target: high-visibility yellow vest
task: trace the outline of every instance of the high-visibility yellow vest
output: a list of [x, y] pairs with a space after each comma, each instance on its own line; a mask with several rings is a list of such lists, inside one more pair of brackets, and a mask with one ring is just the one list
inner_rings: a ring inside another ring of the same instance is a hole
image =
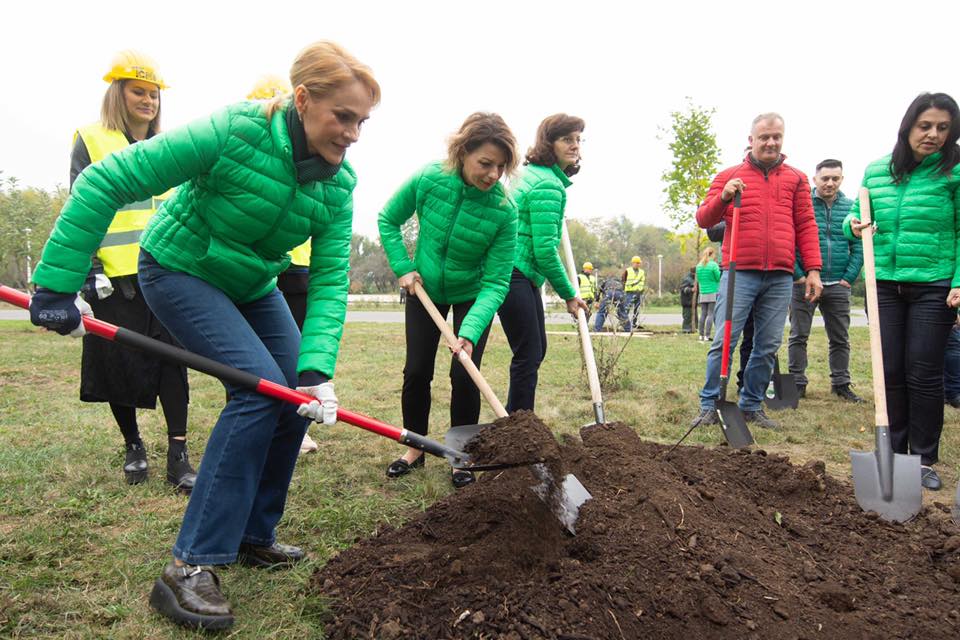
[[294, 265], [304, 267], [309, 267], [310, 263], [311, 247], [311, 241], [309, 238], [307, 241], [291, 250], [289, 253], [291, 257], [291, 264]]
[[626, 293], [635, 292], [642, 292], [645, 288], [645, 271], [641, 269], [626, 268], [627, 277], [624, 288]]
[[583, 273], [578, 273], [578, 285], [579, 289], [578, 293], [579, 297], [585, 300], [592, 300], [596, 298], [598, 287], [597, 279], [596, 276], [589, 276]]
[[[109, 277], [130, 275], [136, 273], [139, 254], [139, 241], [141, 233], [161, 202], [172, 192], [168, 190], [167, 194], [127, 205], [117, 211], [101, 243], [96, 255], [103, 265], [105, 274]], [[92, 163], [99, 162], [110, 154], [121, 150], [130, 145], [123, 132], [105, 128], [100, 122], [80, 128], [74, 135], [74, 144], [78, 135], [82, 138]]]

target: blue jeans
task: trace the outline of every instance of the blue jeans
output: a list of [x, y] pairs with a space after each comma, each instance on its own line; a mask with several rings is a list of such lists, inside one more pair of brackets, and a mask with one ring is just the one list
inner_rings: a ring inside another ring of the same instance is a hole
[[631, 324], [631, 327], [639, 324], [639, 314], [643, 301], [643, 296], [642, 292], [625, 292], [624, 299], [624, 305], [628, 311]]
[[[289, 485], [308, 420], [297, 415], [296, 406], [266, 397], [252, 390], [226, 384], [229, 399], [211, 433], [172, 555], [188, 564], [223, 564], [235, 561], [240, 542], [270, 546], [275, 540], [275, 527], [283, 513]], [[139, 272], [141, 289], [151, 310], [185, 349], [281, 385], [296, 386], [300, 333], [282, 294], [276, 289], [254, 302], [238, 305], [216, 287], [198, 278], [161, 267], [149, 253], [141, 250]]]
[[631, 326], [627, 311], [627, 307], [623, 300], [624, 293], [619, 290], [613, 290], [608, 292], [603, 295], [595, 320], [594, 330], [598, 332], [602, 331], [608, 312], [608, 306], [615, 303], [617, 316], [621, 329], [630, 332]]
[[[751, 310], [754, 309], [755, 329], [752, 352], [744, 372], [744, 385], [740, 396], [739, 405], [743, 411], [755, 411], [760, 409], [772, 372], [775, 354], [783, 338], [784, 327], [792, 290], [792, 274], [781, 271], [738, 270], [736, 276], [730, 350], [731, 364], [733, 352]], [[720, 394], [720, 376], [722, 349], [727, 298], [727, 282], [728, 272], [724, 271], [721, 278], [716, 307], [716, 318], [718, 325], [707, 359], [705, 384], [700, 394], [700, 409], [713, 409]]]
[[945, 351], [944, 372], [943, 376], [945, 396], [948, 400], [960, 396], [960, 326], [955, 324], [952, 328], [948, 339]]

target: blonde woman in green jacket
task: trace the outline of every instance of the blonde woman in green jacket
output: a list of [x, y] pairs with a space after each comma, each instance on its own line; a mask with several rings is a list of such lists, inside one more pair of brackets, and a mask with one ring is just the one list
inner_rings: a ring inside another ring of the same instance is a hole
[[[142, 237], [139, 264], [140, 289], [154, 314], [185, 349], [273, 383], [298, 387], [318, 399], [297, 408], [228, 382], [229, 399], [210, 435], [173, 552], [173, 558], [154, 585], [149, 605], [178, 624], [212, 630], [231, 627], [235, 617], [211, 566], [239, 562], [256, 567], [286, 567], [305, 558], [301, 549], [276, 543], [275, 528], [281, 516], [308, 417], [332, 425], [337, 419], [337, 401], [332, 382], [346, 307], [355, 174], [345, 158], [346, 149], [359, 139], [360, 127], [379, 100], [380, 89], [370, 70], [333, 42], [318, 42], [300, 51], [290, 70], [293, 99], [235, 104], [191, 124], [135, 144], [87, 168], [77, 180], [46, 245], [34, 277], [38, 288], [31, 305], [31, 321], [61, 333], [79, 332], [81, 318], [76, 293], [90, 269], [90, 256], [120, 207], [181, 185], [151, 219]], [[290, 262], [288, 251], [312, 237], [309, 292], [302, 338], [275, 280]]]
[[566, 189], [571, 183], [568, 178], [579, 171], [581, 136], [584, 129], [584, 120], [564, 114], [556, 114], [543, 120], [539, 126], [535, 143], [526, 156], [526, 169], [512, 189], [519, 213], [517, 246], [509, 292], [499, 311], [502, 326], [513, 352], [510, 370], [510, 384], [506, 408], [508, 412], [534, 409], [538, 370], [546, 354], [547, 344], [544, 313], [538, 288], [548, 279], [560, 298], [565, 299], [568, 312], [575, 316], [578, 308], [589, 309], [570, 280], [558, 254], [564, 219]]
[[[960, 303], [960, 264], [958, 260], [960, 201], [960, 108], [949, 95], [926, 93], [917, 97], [903, 116], [893, 153], [868, 165], [862, 185], [869, 189], [873, 222], [877, 223], [874, 238], [877, 291], [887, 407], [893, 451], [921, 455], [923, 487], [939, 491], [942, 482], [932, 466], [938, 461], [938, 448], [943, 425], [943, 366], [946, 343]], [[851, 239], [862, 235], [859, 200], [844, 223], [844, 231]]]
[[696, 277], [698, 285], [700, 307], [701, 311], [698, 326], [700, 341], [712, 341], [712, 328], [714, 321], [714, 314], [721, 273], [719, 266], [716, 261], [716, 251], [714, 247], [707, 247], [702, 253], [701, 258], [696, 268]]
[[[501, 117], [491, 113], [475, 113], [468, 117], [449, 143], [447, 160], [428, 164], [405, 183], [386, 204], [379, 216], [380, 239], [401, 287], [408, 292], [405, 307], [406, 354], [401, 401], [404, 428], [422, 435], [427, 435], [431, 400], [431, 383], [441, 333], [415, 294], [415, 282], [419, 282], [444, 316], [452, 307], [455, 332], [459, 339], [457, 351], [464, 350], [479, 368], [492, 319], [507, 293], [517, 232], [517, 213], [514, 203], [507, 195], [499, 179], [516, 169], [518, 155], [515, 138]], [[480, 411], [479, 391], [455, 356], [450, 367], [451, 388], [450, 417], [452, 426], [478, 423]], [[424, 453], [409, 447], [404, 454], [388, 466], [386, 474], [393, 479], [424, 465]], [[413, 259], [408, 256], [400, 227], [416, 213], [420, 227]], [[476, 480], [470, 471], [452, 470], [452, 482], [458, 489]]]

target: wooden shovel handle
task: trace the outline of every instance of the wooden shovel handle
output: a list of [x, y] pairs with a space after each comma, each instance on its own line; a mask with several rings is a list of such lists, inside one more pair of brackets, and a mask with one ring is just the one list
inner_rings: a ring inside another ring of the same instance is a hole
[[[888, 426], [888, 421], [880, 323], [879, 319], [875, 267], [875, 258], [873, 238], [873, 225], [861, 229], [864, 260], [867, 307], [870, 338], [872, 373], [875, 402], [875, 425], [880, 426]], [[868, 188], [861, 188], [859, 194], [861, 222], [871, 222], [871, 208]]]
[[[578, 328], [592, 399], [595, 406], [602, 403], [602, 394], [594, 352], [584, 309], [578, 309], [577, 318]], [[561, 228], [561, 242], [567, 270], [572, 284], [578, 281], [577, 272], [565, 219]]]
[[[486, 400], [490, 405], [498, 418], [508, 416], [507, 412], [469, 355], [461, 349], [457, 355], [459, 361], [464, 367]], [[455, 350], [458, 345], [458, 340], [449, 324], [439, 312], [419, 281], [415, 281], [414, 288], [416, 295], [441, 332], [448, 345]]]

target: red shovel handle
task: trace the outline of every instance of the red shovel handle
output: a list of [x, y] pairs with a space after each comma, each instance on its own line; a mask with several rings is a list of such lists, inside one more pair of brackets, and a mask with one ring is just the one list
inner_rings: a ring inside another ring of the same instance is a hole
[[[298, 405], [314, 401], [315, 397], [258, 377], [252, 374], [160, 341], [88, 316], [83, 316], [82, 320], [86, 331], [104, 339], [145, 351], [159, 358], [176, 363], [279, 400]], [[467, 456], [438, 442], [361, 414], [338, 408], [337, 418], [341, 421], [460, 464], [467, 462]], [[0, 300], [27, 309], [30, 304], [30, 295], [0, 284]]]

